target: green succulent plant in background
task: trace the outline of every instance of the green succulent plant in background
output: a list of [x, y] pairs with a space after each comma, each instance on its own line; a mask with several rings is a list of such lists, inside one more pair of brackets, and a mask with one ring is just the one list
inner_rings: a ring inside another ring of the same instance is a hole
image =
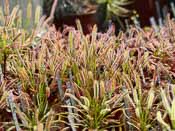
[[[58, 0], [57, 7], [55, 13], [55, 19], [56, 21], [61, 19], [62, 17], [67, 16], [72, 16], [84, 15], [93, 13], [96, 15], [98, 23], [96, 24], [103, 24], [114, 18], [116, 20], [113, 20], [118, 22], [120, 27], [124, 28], [124, 26], [120, 19], [122, 17], [128, 17], [132, 12], [126, 7], [133, 3], [133, 0], [82, 0]], [[50, 1], [44, 0], [43, 3], [43, 10], [45, 15], [49, 16], [53, 2], [54, 1], [48, 0]]]
[[131, 12], [126, 8], [124, 7], [127, 6], [133, 3], [133, 0], [97, 0], [95, 1], [99, 4], [105, 4], [107, 8], [106, 7], [107, 14], [107, 18], [110, 18], [112, 14], [113, 15], [120, 16], [124, 17], [125, 15], [125, 17], [129, 15], [128, 14]]
[[134, 1], [132, 0], [95, 0], [98, 5], [99, 3], [99, 8], [100, 10], [99, 15], [101, 11], [102, 13], [100, 16], [102, 17], [100, 18], [104, 20], [104, 23], [109, 21], [110, 20], [116, 21], [117, 24], [118, 22], [118, 26], [125, 30], [125, 27], [122, 21], [121, 22], [121, 18], [130, 16], [132, 12], [132, 11], [127, 8], [127, 6], [131, 5]]
[[[58, 3], [57, 8], [60, 8], [64, 16], [64, 13], [73, 13], [80, 14], [85, 13], [86, 10], [82, 10], [86, 7], [91, 7], [91, 5], [95, 4], [97, 5], [102, 4], [106, 4], [107, 8], [107, 12], [108, 11], [118, 16], [127, 16], [127, 15], [130, 11], [125, 7], [135, 2], [132, 0], [82, 0], [58, 0]], [[46, 1], [48, 0], [43, 0], [43, 5], [45, 10], [48, 9], [48, 11], [50, 10], [53, 3], [53, 1], [52, 0]]]

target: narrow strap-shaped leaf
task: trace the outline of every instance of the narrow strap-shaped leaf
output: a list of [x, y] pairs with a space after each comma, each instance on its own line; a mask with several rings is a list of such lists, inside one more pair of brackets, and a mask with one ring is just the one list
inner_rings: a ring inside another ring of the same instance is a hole
[[62, 82], [60, 78], [60, 76], [61, 75], [57, 74], [56, 78], [58, 91], [60, 96], [62, 99], [63, 101], [64, 93], [64, 92], [62, 88]]
[[[70, 123], [72, 130], [72, 131], [76, 131], [76, 128], [73, 126], [75, 126], [75, 122], [73, 116], [72, 115], [73, 111], [74, 110], [68, 107], [68, 113], [69, 111], [68, 119]], [[69, 106], [71, 106], [71, 102], [69, 98], [67, 101], [66, 99], [66, 104]]]
[[13, 95], [11, 90], [8, 98], [8, 100], [12, 114], [13, 119], [15, 124], [16, 130], [16, 131], [20, 131], [20, 129], [17, 117], [15, 110], [15, 106], [13, 102]]

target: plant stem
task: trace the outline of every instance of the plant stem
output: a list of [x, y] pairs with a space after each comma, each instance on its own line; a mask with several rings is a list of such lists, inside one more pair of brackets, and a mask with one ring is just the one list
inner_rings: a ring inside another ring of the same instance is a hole
[[2, 66], [0, 63], [0, 84], [4, 83], [3, 82], [3, 77], [4, 79], [3, 75]]
[[6, 77], [6, 63], [7, 57], [5, 53], [4, 54], [4, 63], [3, 68], [4, 80]]

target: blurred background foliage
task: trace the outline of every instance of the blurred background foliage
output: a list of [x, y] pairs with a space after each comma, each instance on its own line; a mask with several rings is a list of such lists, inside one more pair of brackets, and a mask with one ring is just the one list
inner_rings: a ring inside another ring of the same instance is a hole
[[22, 27], [25, 28], [30, 29], [38, 23], [42, 14], [42, 0], [0, 0], [0, 22], [1, 20], [0, 24], [3, 25], [4, 25], [3, 20], [4, 22], [6, 18], [3, 18], [3, 16], [8, 16], [12, 10], [16, 7], [17, 12], [16, 12], [18, 16], [16, 20], [16, 24], [18, 24], [18, 27]]
[[[54, 23], [58, 29], [62, 29], [64, 25], [70, 25], [75, 27], [76, 25], [75, 19], [80, 19], [83, 28], [85, 33], [88, 33], [94, 24], [97, 24], [100, 31], [105, 31], [108, 27], [114, 23], [118, 33], [119, 30], [126, 30], [128, 25], [132, 24], [143, 27], [153, 25], [156, 29], [156, 23], [160, 26], [164, 24], [167, 14], [170, 13], [171, 17], [175, 17], [175, 11], [174, 0], [82, 0], [58, 0], [55, 13]], [[22, 23], [23, 26], [30, 27], [34, 24], [35, 20], [34, 20], [36, 15], [34, 11], [39, 10], [47, 16], [49, 16], [51, 9], [54, 0], [9, 0], [10, 12], [14, 6], [18, 4], [22, 11], [20, 12], [24, 20]], [[0, 0], [0, 6], [3, 10], [5, 6], [3, 6], [7, 0]], [[37, 8], [39, 5], [41, 8]]]
[[[115, 23], [117, 30], [121, 29], [126, 30], [128, 24], [134, 24], [141, 27], [153, 25], [155, 23], [162, 25], [164, 22], [168, 13], [170, 13], [172, 17], [175, 9], [174, 6], [174, 0], [83, 0], [85, 1], [77, 0], [58, 0], [58, 3], [55, 15], [55, 21], [54, 23], [58, 26], [56, 27], [60, 27], [65, 24], [75, 26], [75, 19], [79, 18], [78, 19], [87, 26], [87, 24], [92, 26], [93, 24], [97, 24], [99, 28], [100, 31], [105, 31], [106, 28], [111, 25], [111, 22]], [[49, 15], [50, 10], [53, 2], [52, 0], [44, 0], [43, 3], [44, 14]], [[84, 22], [84, 21], [88, 21], [89, 23]], [[85, 30], [89, 30], [86, 27]]]

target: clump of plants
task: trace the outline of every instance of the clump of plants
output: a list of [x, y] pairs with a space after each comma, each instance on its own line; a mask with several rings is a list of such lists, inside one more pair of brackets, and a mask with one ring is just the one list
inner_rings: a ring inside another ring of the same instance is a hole
[[175, 25], [174, 21], [168, 19], [166, 25], [156, 32], [151, 28], [148, 30], [132, 27], [126, 32], [120, 32], [116, 37], [112, 25], [106, 33], [97, 32], [97, 27], [95, 26], [90, 34], [84, 35], [80, 22], [77, 20], [77, 29], [70, 27], [65, 27], [62, 32], [57, 31], [53, 26], [48, 26], [47, 23], [41, 20], [30, 32], [26, 29], [17, 26], [15, 23], [18, 18], [18, 8], [15, 8], [8, 17], [8, 19], [3, 19], [7, 25], [0, 25], [0, 58], [0, 108], [1, 112], [0, 119], [0, 128], [3, 130], [42, 130], [71, 130], [75, 131], [80, 130], [143, 130], [175, 130], [174, 115], [174, 81], [175, 77], [174, 66], [174, 39]]

